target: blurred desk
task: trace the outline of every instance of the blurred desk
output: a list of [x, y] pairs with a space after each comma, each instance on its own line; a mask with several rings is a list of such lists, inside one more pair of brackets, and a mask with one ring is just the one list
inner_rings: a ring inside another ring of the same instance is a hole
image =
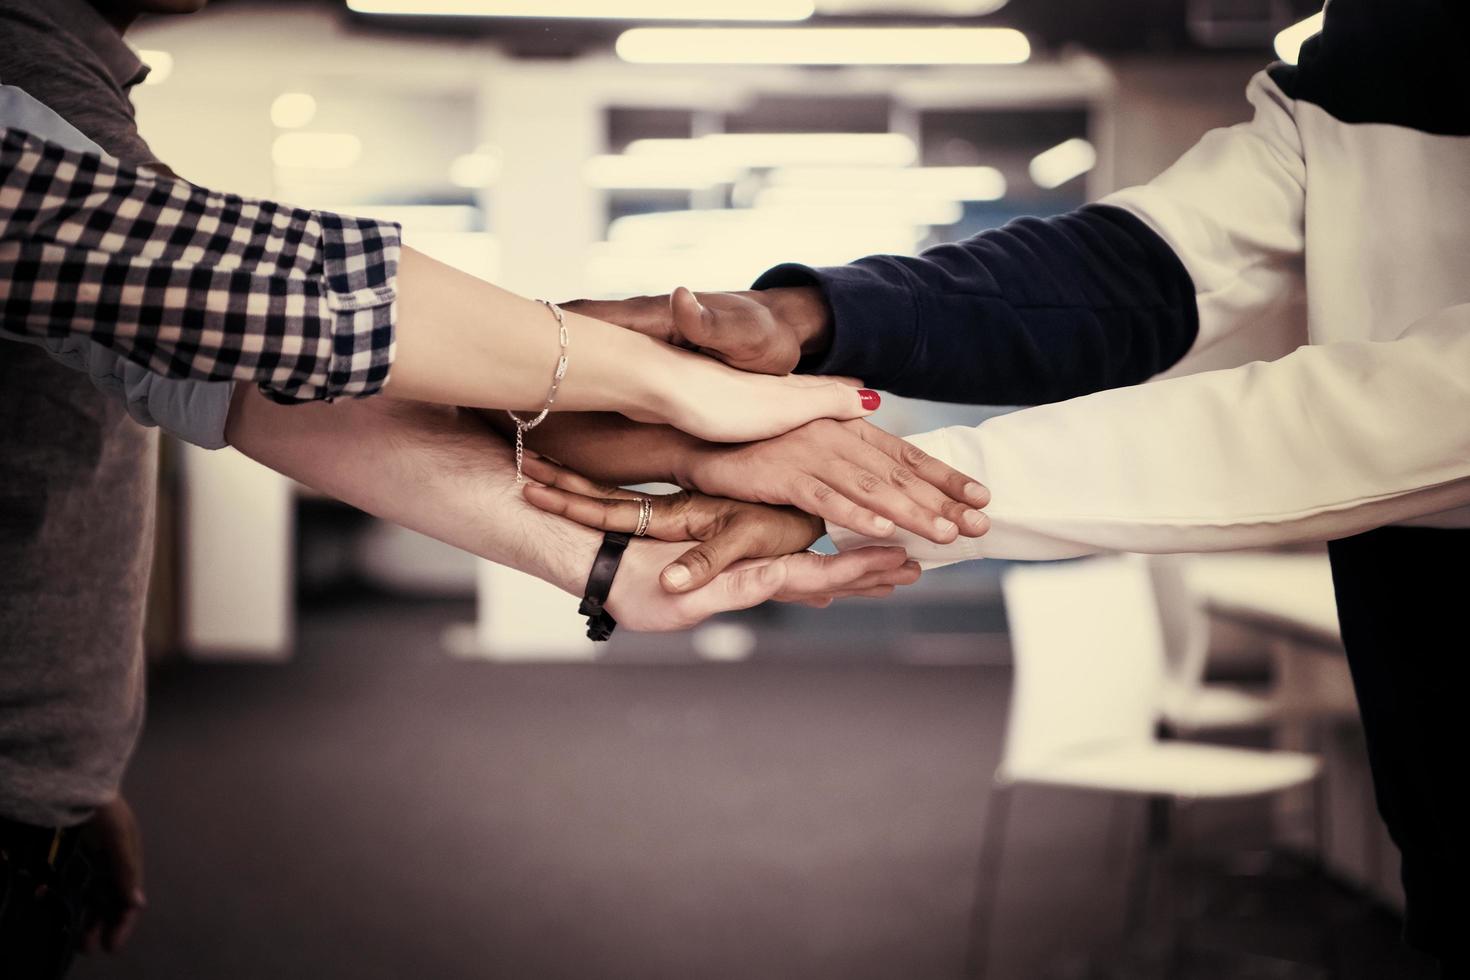
[[1267, 554], [1241, 553], [1198, 556], [1189, 567], [1189, 584], [1211, 613], [1249, 626], [1315, 645], [1340, 649], [1342, 643], [1329, 563], [1326, 554]]
[[[1394, 849], [1376, 812], [1361, 725], [1343, 646], [1328, 557], [1321, 553], [1235, 553], [1198, 556], [1189, 567], [1189, 584], [1211, 615], [1249, 628], [1261, 636], [1274, 655], [1274, 684], [1282, 709], [1276, 740], [1280, 747], [1317, 752], [1323, 757], [1325, 773], [1322, 798], [1327, 809], [1325, 868], [1334, 875], [1401, 909], [1402, 895]], [[1276, 841], [1303, 850], [1311, 836], [1305, 832], [1313, 803], [1302, 793], [1282, 800], [1276, 812]]]

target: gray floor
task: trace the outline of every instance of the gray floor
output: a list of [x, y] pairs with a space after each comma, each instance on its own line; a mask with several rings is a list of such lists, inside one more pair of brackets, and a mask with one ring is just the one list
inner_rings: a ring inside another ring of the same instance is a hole
[[[844, 662], [839, 649], [806, 664], [789, 657], [731, 665], [507, 666], [452, 661], [437, 650], [439, 629], [468, 610], [457, 603], [336, 608], [306, 620], [299, 659], [284, 668], [185, 666], [154, 676], [150, 722], [127, 786], [148, 833], [151, 908], [131, 950], [116, 960], [86, 962], [76, 976], [159, 980], [561, 978], [951, 978], [961, 974], [979, 831], [1002, 730], [1008, 674], [1003, 667]], [[1116, 949], [1126, 854], [1109, 854], [1104, 829], [1113, 810], [1106, 798], [1034, 789], [1018, 798], [991, 970], [994, 978], [1084, 977], [1088, 958], [1101, 964], [1093, 975], [1147, 977], [1152, 940]], [[1210, 870], [1194, 877], [1205, 911], [1195, 918], [1190, 954], [1165, 974], [1175, 978], [1325, 977], [1319, 926], [1330, 918], [1340, 977], [1427, 977], [1426, 966], [1396, 946], [1392, 919], [1291, 873], [1237, 887]], [[1244, 853], [1263, 840], [1261, 806], [1221, 806], [1191, 825], [1209, 853]]]

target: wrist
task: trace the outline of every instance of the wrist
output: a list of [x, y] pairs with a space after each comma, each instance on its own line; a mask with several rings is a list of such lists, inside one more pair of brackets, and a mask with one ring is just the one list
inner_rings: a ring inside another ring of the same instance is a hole
[[777, 322], [787, 324], [792, 330], [804, 358], [826, 353], [831, 347], [833, 328], [833, 316], [827, 300], [821, 288], [817, 286], [779, 287], [754, 294], [767, 304]]

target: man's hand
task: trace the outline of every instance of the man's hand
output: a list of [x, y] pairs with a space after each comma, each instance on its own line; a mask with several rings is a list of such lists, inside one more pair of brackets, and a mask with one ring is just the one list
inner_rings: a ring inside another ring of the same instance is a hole
[[778, 288], [760, 291], [694, 293], [681, 287], [669, 295], [636, 297], [619, 301], [579, 301], [563, 304], [566, 309], [615, 324], [677, 346], [697, 350], [747, 372], [782, 375], [793, 372], [802, 356], [822, 353], [830, 346], [831, 314], [824, 296], [817, 287]]
[[838, 422], [820, 419], [771, 440], [735, 446], [707, 445], [692, 455], [679, 480], [707, 494], [792, 506], [869, 537], [883, 537], [892, 533], [894, 524], [936, 543], [949, 544], [959, 536], [980, 537], [989, 529], [989, 521], [980, 509], [990, 503], [988, 489], [907, 442], [865, 421]]
[[878, 594], [918, 579], [918, 567], [909, 562], [903, 549], [892, 547], [863, 547], [832, 556], [805, 552], [781, 557], [739, 561], [700, 589], [678, 594], [668, 593], [660, 583], [660, 571], [689, 548], [687, 541], [678, 543], [639, 539], [629, 544], [606, 606], [622, 626], [637, 631], [670, 631], [687, 629], [716, 614], [755, 606], [770, 600], [824, 607], [839, 597]]
[[95, 883], [87, 910], [87, 925], [81, 949], [89, 953], [102, 949], [115, 953], [127, 942], [146, 903], [143, 887], [142, 839], [136, 818], [125, 800], [119, 796], [97, 810], [82, 829], [81, 844], [94, 866]]
[[[648, 536], [665, 542], [700, 542], [662, 570], [660, 577], [667, 592], [683, 593], [702, 588], [739, 560], [785, 556], [802, 552], [826, 533], [822, 520], [792, 508], [756, 504], [683, 492], [650, 496], [651, 514], [646, 531]], [[524, 487], [525, 498], [539, 508], [593, 528], [632, 533], [640, 520], [641, 496], [622, 489], [600, 485], [544, 459], [527, 456], [524, 471], [537, 482]], [[897, 585], [916, 581], [920, 571], [916, 563], [906, 563], [892, 577], [870, 583], [850, 583], [841, 591], [845, 595], [885, 596]]]

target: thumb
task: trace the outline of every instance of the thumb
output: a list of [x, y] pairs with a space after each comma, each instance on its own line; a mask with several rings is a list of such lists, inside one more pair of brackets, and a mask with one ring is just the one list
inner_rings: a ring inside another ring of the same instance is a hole
[[669, 312], [675, 333], [693, 346], [719, 350], [715, 329], [715, 314], [698, 300], [694, 293], [685, 287], [677, 287], [669, 297]]
[[789, 570], [787, 557], [754, 562], [745, 562], [733, 570], [726, 571], [707, 586], [686, 596], [683, 601], [688, 602], [687, 611], [696, 622], [718, 613], [749, 608], [771, 599], [786, 586]]
[[842, 420], [862, 418], [872, 414], [881, 405], [881, 396], [874, 390], [856, 387], [838, 379], [812, 386], [809, 390], [814, 402], [811, 407], [820, 411], [816, 416]]
[[690, 592], [707, 584], [736, 561], [753, 556], [756, 550], [750, 533], [737, 524], [690, 549], [663, 570], [660, 580], [667, 591], [678, 593]]

